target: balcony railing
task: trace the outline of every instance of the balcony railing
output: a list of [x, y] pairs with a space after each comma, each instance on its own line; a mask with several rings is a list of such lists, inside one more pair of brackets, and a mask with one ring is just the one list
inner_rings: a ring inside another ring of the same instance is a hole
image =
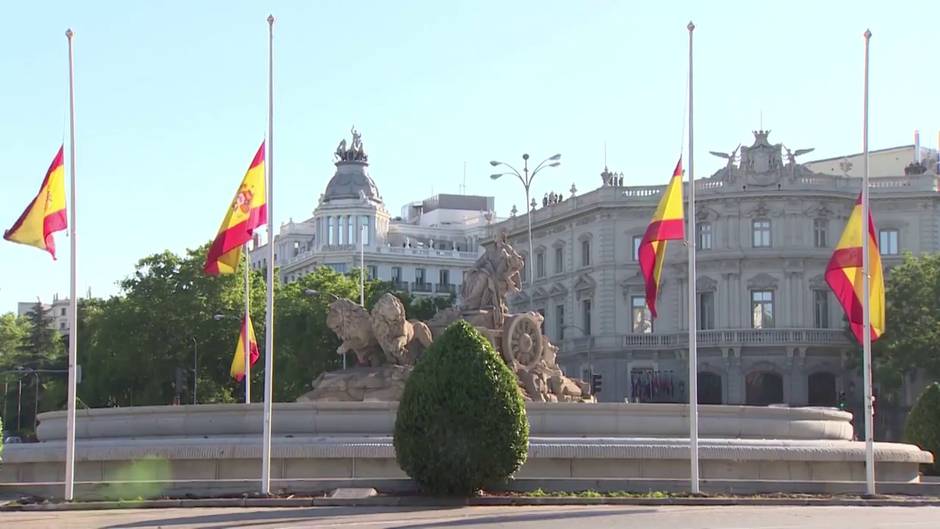
[[398, 291], [407, 292], [409, 291], [409, 286], [408, 282], [404, 282], [399, 280], [392, 280], [391, 283], [394, 289]]
[[432, 284], [427, 282], [413, 282], [411, 285], [412, 292], [432, 292]]
[[435, 287], [435, 293], [445, 293], [456, 294], [456, 285], [448, 283], [438, 283]]
[[[840, 329], [724, 329], [697, 331], [697, 342], [699, 347], [743, 346], [754, 345], [787, 346], [816, 345], [850, 345], [852, 342], [846, 332]], [[612, 336], [580, 337], [564, 340], [565, 352], [574, 352], [586, 350], [590, 348], [614, 350], [623, 349], [662, 349], [683, 348], [688, 346], [688, 332], [661, 334], [629, 334], [618, 337]]]

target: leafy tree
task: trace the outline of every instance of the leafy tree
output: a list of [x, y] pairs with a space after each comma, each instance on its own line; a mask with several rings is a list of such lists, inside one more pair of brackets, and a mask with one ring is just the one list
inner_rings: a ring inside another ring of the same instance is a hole
[[926, 450], [930, 451], [934, 454], [935, 462], [928, 467], [932, 475], [940, 474], [940, 423], [940, 383], [934, 382], [925, 388], [909, 415], [905, 428], [905, 441], [915, 444]]
[[929, 254], [916, 257], [907, 252], [901, 264], [892, 268], [886, 279], [886, 331], [883, 337], [874, 343], [875, 376], [880, 385], [884, 397], [900, 388], [906, 375], [917, 369], [924, 369], [929, 377], [935, 380], [940, 379], [940, 254]]
[[466, 321], [456, 321], [426, 351], [408, 379], [398, 410], [394, 432], [394, 443], [398, 464], [423, 490], [435, 494], [469, 495], [484, 487], [502, 482], [514, 473], [526, 459], [529, 427], [522, 397], [516, 378], [483, 335]]
[[19, 355], [25, 346], [27, 337], [29, 334], [29, 324], [25, 317], [19, 317], [12, 313], [7, 313], [0, 316], [0, 371], [11, 369], [15, 366], [15, 360]]

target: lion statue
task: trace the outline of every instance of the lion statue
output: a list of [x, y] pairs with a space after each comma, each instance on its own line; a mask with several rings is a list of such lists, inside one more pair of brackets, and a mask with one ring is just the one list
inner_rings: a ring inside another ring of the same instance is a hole
[[431, 331], [425, 323], [415, 320], [407, 320], [404, 307], [400, 300], [392, 294], [386, 292], [373, 306], [371, 314], [371, 325], [374, 337], [384, 353], [387, 363], [401, 365], [413, 365], [417, 358], [432, 341]]
[[329, 310], [326, 321], [328, 327], [343, 341], [337, 350], [337, 354], [341, 355], [351, 351], [356, 355], [359, 365], [376, 366], [383, 364], [382, 351], [372, 331], [372, 326], [369, 313], [361, 306], [345, 298], [338, 298], [330, 304]]

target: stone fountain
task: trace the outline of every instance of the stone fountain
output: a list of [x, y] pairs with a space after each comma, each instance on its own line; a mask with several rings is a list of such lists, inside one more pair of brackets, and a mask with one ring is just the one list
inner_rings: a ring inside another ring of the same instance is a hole
[[594, 402], [589, 383], [566, 376], [556, 361], [558, 348], [541, 332], [543, 316], [536, 312], [509, 314], [506, 302], [507, 296], [519, 291], [524, 260], [504, 239], [500, 238], [477, 260], [463, 284], [459, 306], [440, 311], [428, 322], [406, 319], [404, 306], [393, 294], [385, 293], [370, 311], [347, 299], [337, 299], [331, 303], [326, 323], [342, 341], [336, 354], [354, 353], [358, 364], [353, 369], [323, 373], [313, 382], [313, 390], [300, 397], [298, 401], [398, 401], [414, 364], [426, 348], [454, 321], [464, 318], [486, 336], [517, 377], [525, 400], [540, 402]]

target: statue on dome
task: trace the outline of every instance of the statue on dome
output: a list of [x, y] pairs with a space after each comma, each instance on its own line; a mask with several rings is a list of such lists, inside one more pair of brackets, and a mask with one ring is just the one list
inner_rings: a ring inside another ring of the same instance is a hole
[[353, 127], [351, 128], [352, 138], [352, 144], [347, 148], [347, 143], [345, 139], [341, 140], [334, 154], [338, 161], [360, 161], [364, 162], [368, 161], [368, 156], [364, 148], [360, 133]]

